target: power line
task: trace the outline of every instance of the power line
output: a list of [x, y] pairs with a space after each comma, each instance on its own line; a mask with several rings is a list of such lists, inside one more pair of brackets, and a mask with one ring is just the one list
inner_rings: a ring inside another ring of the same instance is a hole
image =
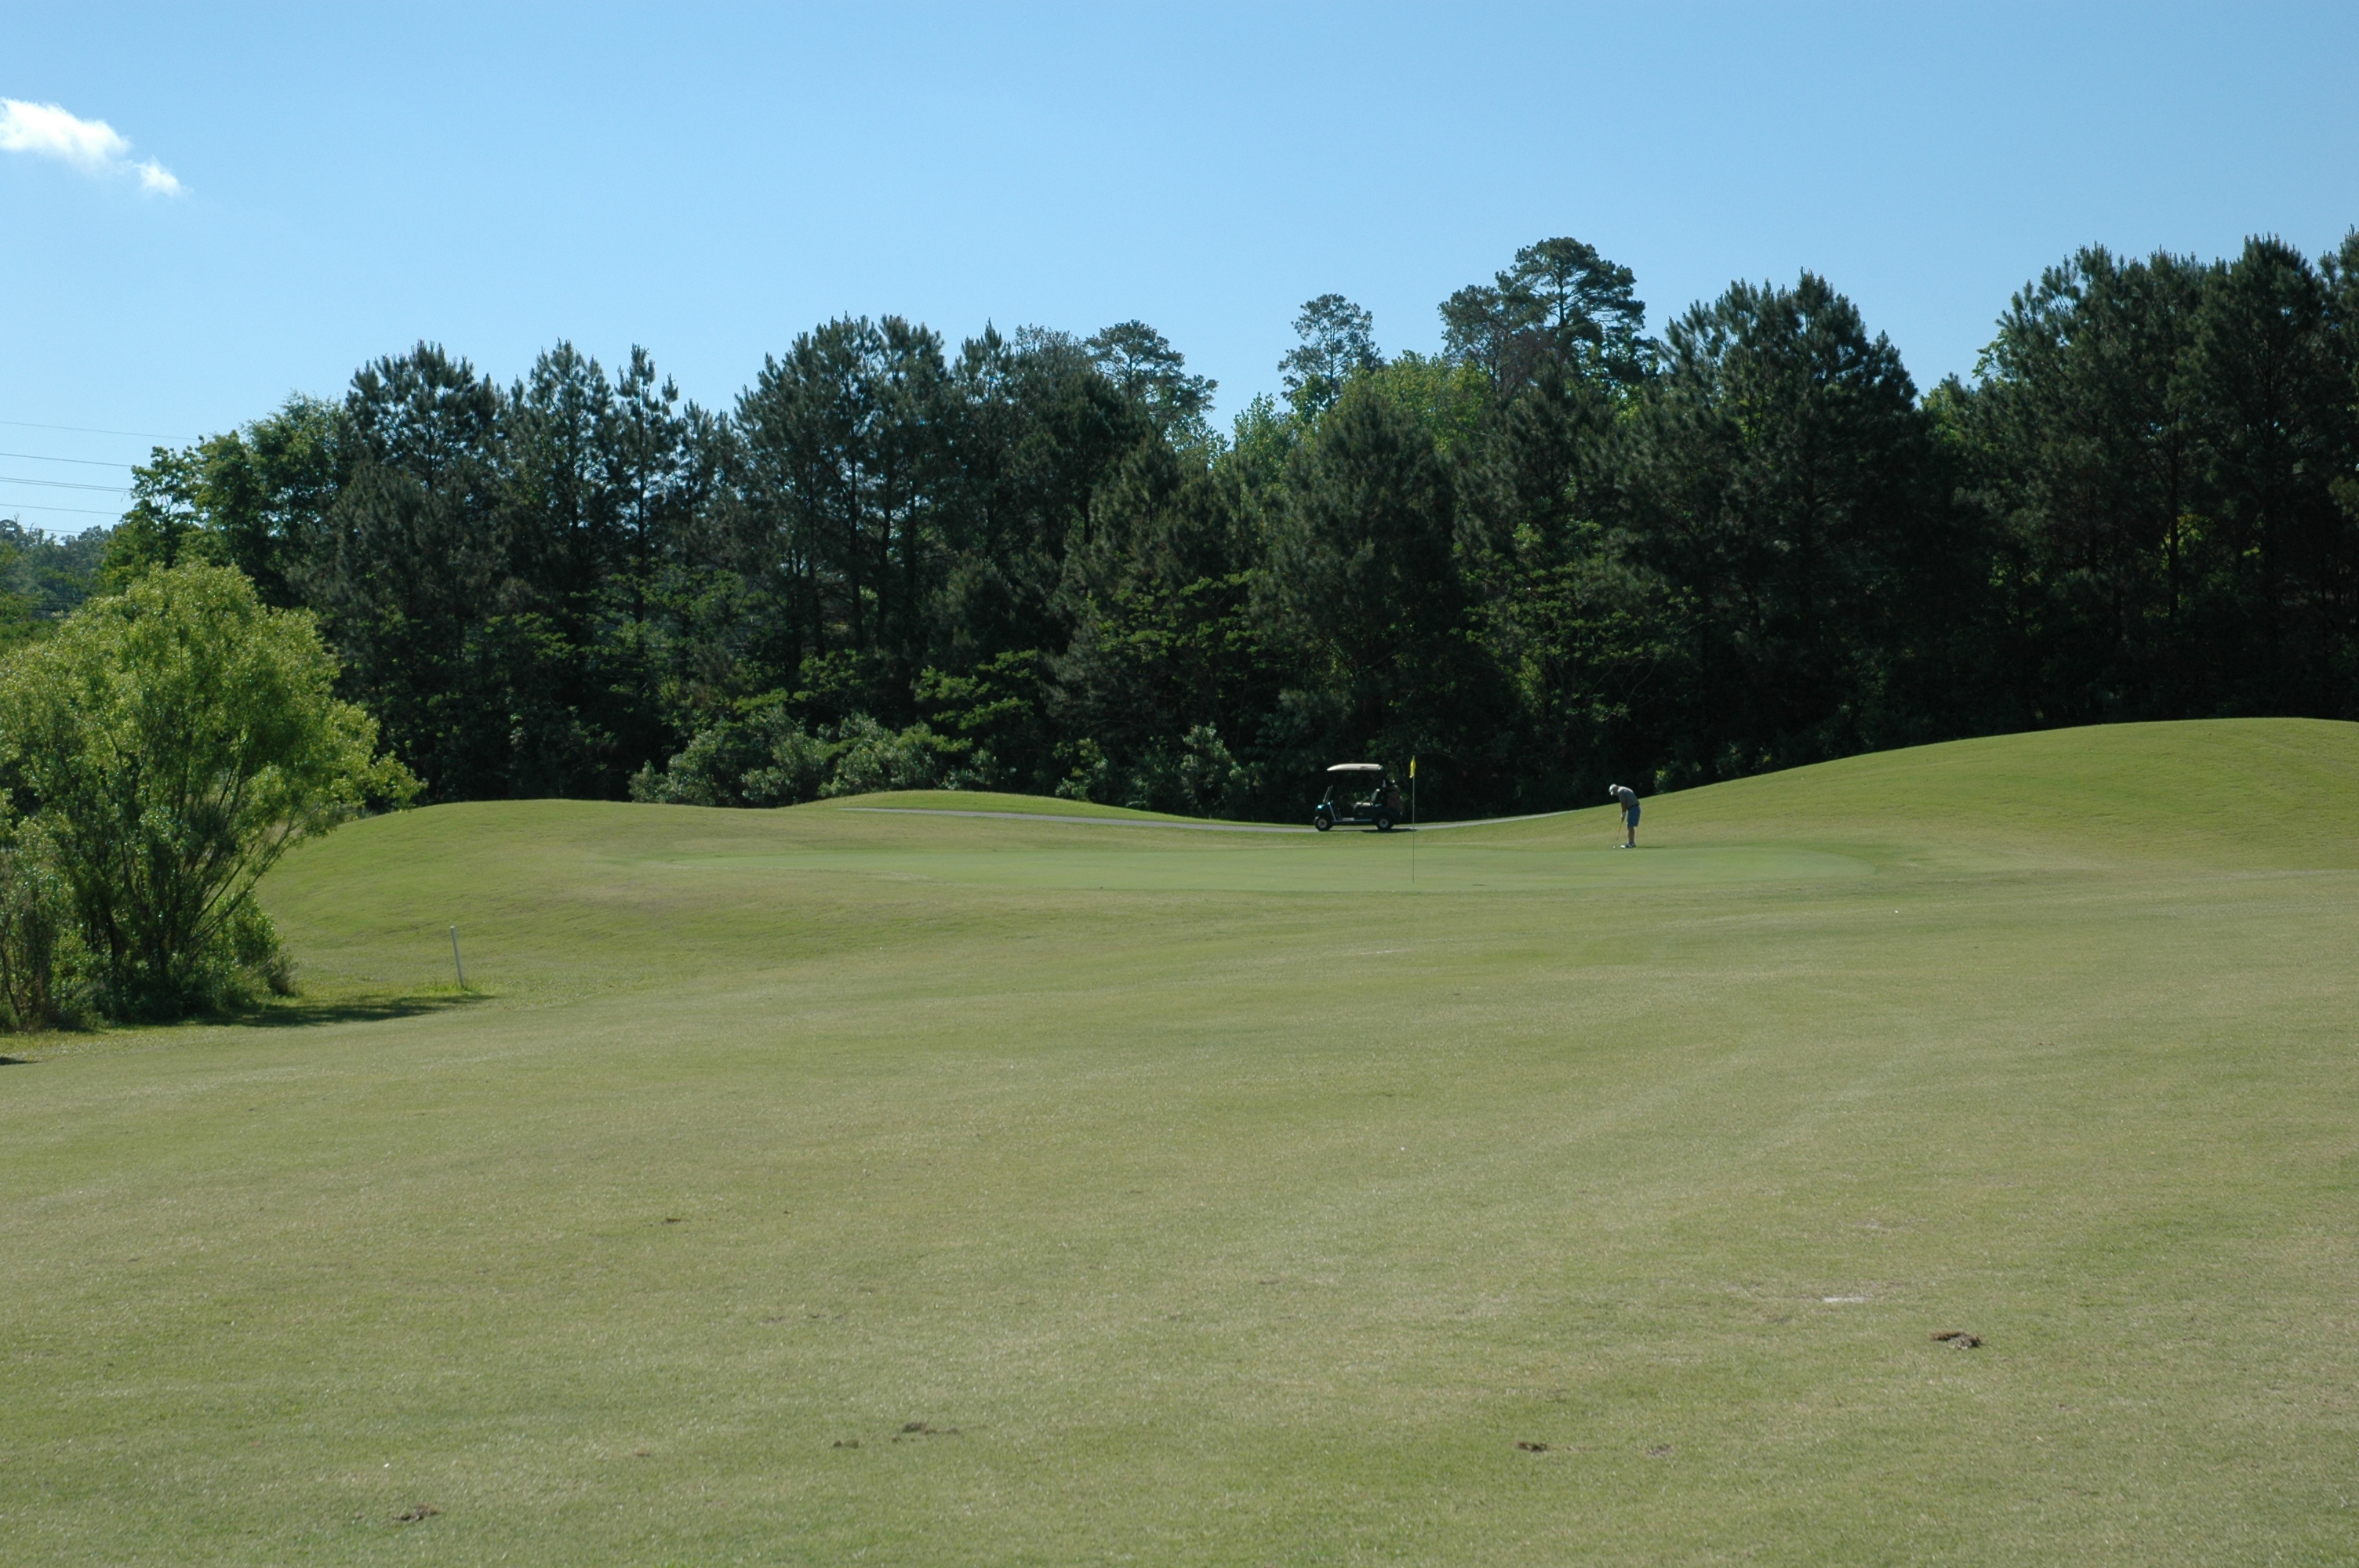
[[0, 503], [0, 514], [11, 514], [27, 511], [71, 514], [84, 515], [119, 518], [122, 514], [118, 510], [58, 506], [37, 503]]
[[130, 487], [111, 486], [0, 475], [0, 483], [27, 484], [48, 488], [60, 488], [115, 493], [126, 493]]
[[0, 426], [14, 427], [118, 436], [169, 441], [179, 440], [179, 438], [159, 433], [60, 426], [0, 419]]
[[0, 451], [0, 458], [5, 458], [120, 469], [136, 466], [125, 462], [85, 460], [8, 451]]

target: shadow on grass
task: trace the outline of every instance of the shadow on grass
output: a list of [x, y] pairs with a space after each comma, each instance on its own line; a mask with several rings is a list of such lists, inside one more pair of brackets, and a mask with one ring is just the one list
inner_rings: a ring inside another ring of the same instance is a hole
[[208, 1011], [172, 1020], [91, 1021], [42, 1033], [27, 1042], [41, 1054], [31, 1056], [0, 1054], [0, 1066], [27, 1065], [127, 1046], [162, 1044], [191, 1029], [297, 1029], [392, 1021], [445, 1012], [495, 1000], [490, 993], [441, 991], [282, 999], [244, 1009]]
[[275, 1001], [255, 1010], [201, 1020], [213, 1023], [262, 1028], [304, 1028], [342, 1023], [384, 1022], [444, 1012], [475, 1005], [491, 999], [480, 992], [461, 993], [415, 993], [408, 995], [311, 1000], [296, 999]]

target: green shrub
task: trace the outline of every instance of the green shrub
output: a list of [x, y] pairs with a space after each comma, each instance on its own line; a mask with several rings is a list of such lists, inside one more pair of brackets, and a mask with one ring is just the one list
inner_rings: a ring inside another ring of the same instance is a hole
[[701, 730], [660, 771], [649, 762], [629, 783], [631, 797], [640, 802], [712, 806], [743, 806], [743, 776], [749, 767], [756, 764], [760, 753], [750, 726], [739, 720], [729, 720]]
[[116, 1017], [172, 1017], [290, 984], [292, 973], [250, 893], [260, 878], [292, 844], [325, 832], [372, 800], [407, 802], [419, 785], [398, 763], [377, 754], [375, 719], [332, 695], [337, 665], [307, 612], [269, 610], [234, 568], [190, 564], [149, 572], [119, 595], [88, 601], [45, 640], [13, 651], [0, 665], [0, 784], [44, 848], [38, 862], [64, 881], [103, 1011]]
[[272, 995], [285, 997], [295, 993], [295, 966], [291, 956], [288, 954], [268, 914], [250, 897], [241, 900], [226, 926], [228, 957], [238, 976], [260, 982]]
[[685, 748], [660, 769], [647, 764], [629, 783], [631, 798], [640, 802], [718, 806], [777, 806], [816, 798], [825, 779], [832, 752], [825, 741], [806, 732], [797, 719], [774, 703], [743, 718], [723, 720], [695, 732]]
[[948, 764], [966, 750], [969, 743], [939, 736], [922, 722], [896, 732], [868, 716], [854, 713], [841, 725], [814, 736], [781, 707], [769, 706], [745, 718], [728, 719], [699, 730], [662, 770], [647, 766], [630, 781], [631, 798], [644, 802], [723, 806], [770, 807], [841, 795], [955, 784], [972, 774], [945, 775]]
[[1056, 785], [1055, 796], [1078, 801], [1106, 803], [1114, 793], [1116, 774], [1099, 742], [1086, 735], [1075, 742], [1061, 744], [1056, 749], [1059, 761], [1070, 763], [1069, 774]]
[[54, 865], [49, 847], [37, 828], [26, 828], [0, 849], [0, 1027], [25, 1033], [71, 1022], [83, 1010], [89, 956], [75, 924], [71, 888]]
[[896, 733], [865, 715], [854, 715], [838, 728], [833, 773], [820, 793], [828, 797], [891, 791], [931, 789], [940, 778], [944, 744], [923, 722]]
[[762, 735], [766, 760], [741, 775], [745, 805], [767, 806], [792, 805], [818, 797], [822, 787], [831, 758], [831, 748], [821, 739], [806, 732], [799, 723], [775, 708], [768, 716]]
[[1187, 731], [1176, 748], [1160, 742], [1149, 746], [1126, 765], [1116, 764], [1093, 740], [1085, 738], [1061, 753], [1072, 763], [1071, 772], [1054, 792], [1061, 797], [1123, 806], [1133, 809], [1211, 817], [1231, 815], [1249, 803], [1256, 782], [1251, 771], [1237, 761], [1212, 725], [1197, 725]]

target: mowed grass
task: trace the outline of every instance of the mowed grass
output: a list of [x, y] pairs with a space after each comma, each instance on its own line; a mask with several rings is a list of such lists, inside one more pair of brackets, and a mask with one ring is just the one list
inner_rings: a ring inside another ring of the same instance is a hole
[[[45, 1038], [0, 1072], [0, 1558], [30, 1563], [2351, 1563], [2359, 1551], [2359, 726], [2258, 721], [2083, 730], [1882, 754], [1648, 801], [1635, 855], [1604, 811], [1409, 836], [1204, 833], [1007, 796], [878, 797], [765, 813], [559, 803], [443, 807], [355, 824], [290, 859], [266, 889], [309, 990], [262, 1023]], [[1047, 821], [909, 813], [928, 806], [1100, 818]], [[449, 925], [457, 924], [476, 996], [451, 987]]]

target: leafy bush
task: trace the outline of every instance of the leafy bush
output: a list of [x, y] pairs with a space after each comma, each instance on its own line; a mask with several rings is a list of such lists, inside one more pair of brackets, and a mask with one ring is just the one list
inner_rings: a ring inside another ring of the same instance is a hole
[[1212, 817], [1234, 814], [1250, 801], [1256, 783], [1252, 771], [1237, 761], [1213, 726], [1201, 723], [1188, 730], [1178, 746], [1150, 745], [1127, 766], [1116, 764], [1094, 741], [1085, 739], [1069, 750], [1071, 771], [1055, 792], [1062, 797], [1124, 806], [1134, 809]]
[[14, 651], [0, 666], [0, 783], [46, 849], [39, 861], [64, 881], [103, 1011], [117, 1017], [172, 1016], [291, 985], [291, 972], [251, 892], [287, 848], [328, 830], [371, 801], [406, 803], [419, 785], [399, 763], [377, 754], [375, 721], [332, 694], [337, 668], [308, 612], [266, 609], [236, 569], [192, 564], [149, 572], [121, 595], [92, 600], [63, 621], [54, 636]]
[[234, 977], [257, 979], [272, 995], [288, 996], [295, 993], [295, 967], [291, 956], [287, 953], [268, 915], [250, 897], [241, 900], [226, 926], [226, 946]]
[[1114, 792], [1116, 774], [1102, 746], [1093, 738], [1083, 736], [1080, 741], [1058, 747], [1059, 759], [1071, 764], [1067, 776], [1058, 784], [1053, 794], [1066, 799], [1105, 803]]
[[931, 789], [940, 777], [944, 743], [922, 722], [897, 733], [866, 715], [854, 715], [838, 728], [833, 774], [820, 791], [828, 797], [900, 790]]
[[88, 955], [75, 925], [71, 889], [54, 865], [49, 845], [37, 828], [27, 827], [0, 848], [0, 1028], [31, 1032], [70, 1022], [82, 1011]]
[[698, 731], [662, 770], [646, 766], [630, 783], [631, 798], [644, 802], [724, 806], [769, 807], [821, 798], [888, 790], [922, 789], [962, 782], [961, 775], [945, 774], [946, 765], [967, 750], [967, 743], [938, 736], [923, 722], [896, 732], [865, 714], [854, 714], [837, 726], [812, 735], [779, 706], [769, 706], [746, 718], [728, 719]]
[[757, 762], [759, 754], [750, 725], [732, 719], [696, 732], [686, 747], [659, 770], [649, 762], [629, 782], [632, 799], [650, 803], [716, 806], [743, 805], [744, 776]]
[[769, 807], [795, 804], [816, 797], [820, 794], [831, 756], [829, 745], [781, 713], [776, 713], [765, 732], [766, 762], [743, 774], [745, 805]]
[[1182, 738], [1182, 750], [1174, 771], [1187, 814], [1203, 816], [1221, 816], [1249, 794], [1254, 784], [1249, 771], [1236, 760], [1213, 726], [1203, 724], [1191, 728]]
[[720, 806], [778, 806], [818, 797], [832, 752], [823, 741], [806, 732], [798, 720], [775, 703], [742, 719], [727, 719], [694, 733], [687, 746], [661, 769], [647, 764], [630, 781], [631, 798], [642, 802]]

